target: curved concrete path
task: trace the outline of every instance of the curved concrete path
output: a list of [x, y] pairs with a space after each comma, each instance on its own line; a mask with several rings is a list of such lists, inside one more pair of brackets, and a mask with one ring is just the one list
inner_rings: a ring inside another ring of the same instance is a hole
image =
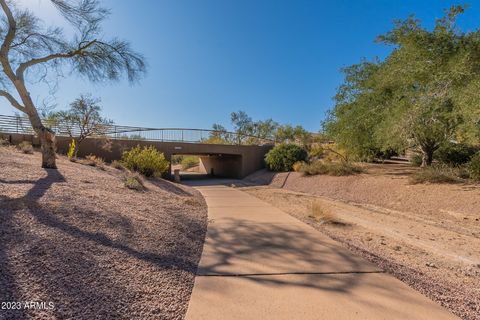
[[256, 198], [236, 189], [220, 185], [196, 186], [205, 198], [208, 206], [209, 223], [203, 251], [186, 317], [187, 320], [206, 319], [210, 320], [247, 319], [402, 319], [458, 319], [446, 310], [401, 282], [360, 257], [356, 256], [332, 240], [306, 224]]

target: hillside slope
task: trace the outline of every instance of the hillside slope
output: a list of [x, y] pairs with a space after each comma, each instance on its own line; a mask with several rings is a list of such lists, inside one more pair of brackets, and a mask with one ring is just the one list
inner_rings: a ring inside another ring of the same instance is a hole
[[[196, 269], [201, 253], [207, 222], [207, 213], [204, 200], [195, 190], [165, 181], [146, 182], [147, 191], [139, 192], [125, 188], [121, 171], [108, 167], [103, 171], [97, 168], [70, 162], [61, 156], [58, 160], [58, 171], [40, 169], [40, 154], [26, 155], [6, 146], [0, 148], [0, 301], [23, 301], [46, 302], [47, 307], [12, 310], [0, 310], [0, 318], [33, 318], [52, 319], [56, 318], [95, 319], [182, 319], [187, 308]], [[47, 305], [51, 302], [55, 305], [52, 310]]]

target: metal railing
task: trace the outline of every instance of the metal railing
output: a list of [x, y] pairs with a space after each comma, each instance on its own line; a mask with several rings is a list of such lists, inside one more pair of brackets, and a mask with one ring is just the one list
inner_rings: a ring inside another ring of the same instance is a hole
[[[106, 137], [112, 139], [120, 139], [137, 140], [169, 142], [205, 143], [216, 144], [249, 145], [260, 145], [273, 144], [275, 140], [267, 138], [259, 137], [232, 132], [203, 129], [179, 128], [148, 128], [142, 127], [124, 126], [113, 124], [104, 125], [96, 136], [99, 137]], [[31, 134], [35, 134], [27, 117], [0, 115], [0, 132], [5, 133]], [[56, 135], [61, 136], [78, 136], [80, 132], [79, 128], [70, 123], [57, 121], [50, 121], [44, 118], [43, 122], [45, 126], [49, 127], [54, 131]]]

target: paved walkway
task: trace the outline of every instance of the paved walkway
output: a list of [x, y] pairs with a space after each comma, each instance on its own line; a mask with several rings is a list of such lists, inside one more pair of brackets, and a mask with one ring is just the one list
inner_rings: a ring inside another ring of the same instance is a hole
[[354, 255], [329, 238], [302, 222], [258, 199], [236, 189], [221, 185], [197, 186], [207, 201], [209, 220], [207, 235], [186, 318], [190, 320], [197, 319], [220, 320], [237, 319], [382, 319], [457, 319], [451, 313], [365, 260]]

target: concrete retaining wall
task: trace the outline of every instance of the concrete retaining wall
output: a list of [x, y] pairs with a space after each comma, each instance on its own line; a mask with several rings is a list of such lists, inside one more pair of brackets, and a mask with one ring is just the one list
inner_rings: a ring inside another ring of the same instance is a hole
[[[191, 143], [147, 141], [137, 140], [107, 140], [95, 138], [90, 138], [83, 141], [80, 147], [78, 156], [82, 157], [92, 154], [102, 158], [108, 162], [115, 160], [120, 160], [123, 152], [129, 150], [138, 145], [145, 146], [154, 145], [170, 161], [172, 155], [176, 154], [199, 155], [201, 160], [207, 173], [213, 168], [215, 175], [224, 177], [235, 178], [242, 178], [264, 167], [264, 156], [273, 146], [269, 145], [265, 146], [246, 146]], [[13, 144], [17, 144], [23, 141], [30, 141], [35, 146], [39, 147], [39, 139], [31, 135], [17, 134], [0, 134], [0, 135], [8, 139]], [[57, 152], [61, 154], [66, 154], [68, 150], [68, 146], [71, 140], [66, 137], [57, 137]]]

